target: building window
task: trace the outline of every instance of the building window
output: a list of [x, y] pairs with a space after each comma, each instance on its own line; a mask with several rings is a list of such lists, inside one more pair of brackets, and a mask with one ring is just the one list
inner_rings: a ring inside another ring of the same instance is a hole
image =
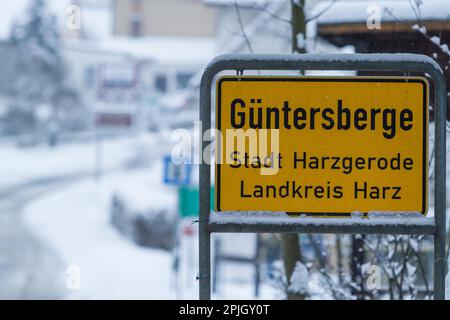
[[135, 37], [139, 37], [142, 36], [142, 24], [141, 13], [142, 5], [141, 0], [133, 0], [132, 2], [132, 6], [131, 10], [132, 10], [130, 22], [130, 26], [131, 36]]
[[192, 73], [188, 73], [184, 72], [186, 73], [178, 73], [176, 76], [177, 89], [182, 89], [187, 87], [189, 81], [193, 76], [193, 74]]
[[142, 27], [141, 18], [138, 16], [136, 15], [132, 17], [131, 22], [131, 36], [134, 37], [140, 37], [142, 34]]
[[133, 11], [135, 12], [139, 12], [141, 9], [141, 0], [133, 0], [133, 5], [132, 3]]
[[166, 91], [167, 93], [167, 77], [164, 75], [157, 75], [155, 78], [155, 87], [157, 91], [165, 93]]

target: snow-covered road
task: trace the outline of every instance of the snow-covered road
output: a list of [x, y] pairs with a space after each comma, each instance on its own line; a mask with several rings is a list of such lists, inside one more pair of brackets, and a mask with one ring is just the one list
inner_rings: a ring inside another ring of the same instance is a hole
[[44, 241], [35, 236], [34, 232], [25, 225], [21, 213], [24, 205], [33, 200], [45, 194], [75, 181], [79, 177], [71, 176], [64, 176], [39, 180], [15, 186], [0, 192], [0, 253], [1, 251], [0, 262], [0, 299], [45, 299], [62, 297], [62, 289], [57, 280], [62, 270], [62, 262], [56, 252]]
[[[55, 251], [59, 253], [64, 265], [64, 269], [68, 271], [72, 267], [80, 271], [80, 288], [67, 287], [66, 283], [70, 275], [70, 271], [59, 285], [65, 286], [64, 298], [73, 299], [170, 299], [175, 297], [170, 283], [171, 279], [172, 260], [169, 252], [139, 247], [123, 236], [113, 227], [109, 220], [109, 212], [108, 207], [112, 190], [118, 185], [124, 183], [124, 174], [117, 174], [97, 182], [89, 179], [52, 193], [31, 204], [25, 210], [24, 215], [28, 226], [34, 230], [39, 237], [52, 245]], [[134, 174], [142, 174], [142, 171]]]
[[[177, 296], [173, 284], [172, 265], [173, 261], [170, 253], [159, 250], [141, 248], [122, 236], [109, 222], [108, 209], [109, 200], [114, 188], [122, 184], [125, 176], [135, 181], [146, 171], [142, 170], [130, 175], [117, 173], [106, 179], [99, 182], [94, 180], [90, 174], [42, 178], [0, 190], [0, 278], [0, 299], [173, 299]], [[80, 269], [82, 282], [80, 290], [75, 290], [67, 285], [74, 266]]]
[[[93, 142], [62, 145], [52, 149], [45, 146], [39, 146], [31, 148], [18, 148], [9, 144], [1, 144], [2, 158], [0, 165], [0, 174], [2, 178], [0, 185], [0, 253], [0, 299], [28, 299], [68, 298], [68, 293], [66, 284], [67, 276], [67, 265], [59, 251], [55, 249], [54, 243], [50, 242], [39, 235], [39, 231], [24, 222], [23, 209], [32, 202], [66, 186], [70, 185], [82, 178], [88, 178], [92, 181], [95, 163], [95, 147]], [[135, 135], [106, 140], [102, 144], [102, 168], [103, 174], [114, 171], [119, 171], [130, 165], [139, 165], [139, 161], [146, 161], [142, 157], [158, 154], [159, 150], [148, 146], [154, 145], [154, 137], [148, 134], [139, 136]], [[70, 199], [64, 203], [51, 208], [52, 218], [64, 225], [68, 222], [58, 220], [58, 212], [65, 212], [67, 208], [72, 206], [78, 199]], [[70, 211], [75, 220], [79, 217], [77, 211]]]

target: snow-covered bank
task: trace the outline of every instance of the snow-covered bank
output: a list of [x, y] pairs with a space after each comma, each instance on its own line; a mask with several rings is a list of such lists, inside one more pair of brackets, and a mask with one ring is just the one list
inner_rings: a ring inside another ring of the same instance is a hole
[[64, 278], [69, 279], [71, 266], [79, 267], [81, 283], [80, 290], [72, 290], [68, 289], [66, 298], [77, 299], [170, 299], [175, 297], [170, 285], [172, 264], [171, 256], [166, 252], [141, 248], [124, 238], [110, 225], [108, 213], [110, 196], [116, 186], [125, 183], [131, 183], [145, 172], [130, 173], [124, 181], [124, 175], [115, 175], [96, 183], [92, 181], [86, 181], [45, 197], [28, 206], [25, 210], [25, 220], [32, 229], [41, 237], [52, 245], [69, 268], [69, 274]]
[[148, 150], [154, 150], [155, 141], [153, 135], [149, 134], [145, 134], [112, 139], [106, 139], [98, 145], [94, 141], [87, 143], [79, 143], [63, 144], [53, 148], [45, 146], [41, 146], [26, 148], [19, 148], [14, 145], [8, 144], [0, 144], [1, 151], [0, 172], [1, 179], [0, 184], [0, 189], [13, 185], [27, 182], [33, 180], [63, 175], [94, 172], [96, 168], [97, 155], [100, 154], [100, 163], [102, 170], [111, 170], [117, 168], [136, 157], [138, 153], [146, 148]]

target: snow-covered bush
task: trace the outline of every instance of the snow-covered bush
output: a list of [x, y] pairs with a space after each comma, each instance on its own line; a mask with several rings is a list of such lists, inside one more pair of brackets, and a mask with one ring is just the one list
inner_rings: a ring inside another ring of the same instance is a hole
[[[374, 298], [379, 299], [385, 298], [402, 300], [405, 299], [432, 299], [432, 294], [431, 285], [428, 280], [426, 267], [422, 255], [421, 244], [425, 244], [427, 240], [424, 236], [388, 235], [389, 236], [379, 235], [377, 236], [367, 236], [364, 241], [364, 248], [369, 255], [367, 264], [371, 264], [380, 268], [383, 274], [387, 279], [387, 283], [383, 284], [380, 288], [369, 288], [362, 286], [363, 289]], [[419, 278], [423, 285], [422, 291], [418, 288]]]
[[177, 215], [172, 211], [167, 208], [149, 208], [138, 211], [134, 211], [127, 206], [126, 202], [121, 199], [118, 195], [114, 195], [111, 200], [110, 210], [111, 222], [122, 234], [129, 238], [137, 244], [142, 246], [170, 250], [175, 246], [176, 242], [177, 220]]
[[300, 262], [297, 262], [294, 270], [291, 277], [289, 285], [287, 290], [291, 293], [300, 296], [307, 297], [309, 294], [309, 286], [308, 282], [309, 278], [309, 274], [307, 269], [305, 265]]

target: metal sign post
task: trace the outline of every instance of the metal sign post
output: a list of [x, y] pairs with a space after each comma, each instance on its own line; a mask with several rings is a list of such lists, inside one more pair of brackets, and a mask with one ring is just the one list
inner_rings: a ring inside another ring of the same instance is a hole
[[230, 212], [210, 213], [210, 200], [211, 172], [210, 159], [202, 159], [200, 167], [199, 262], [200, 266], [199, 275], [200, 288], [199, 293], [202, 300], [211, 298], [211, 261], [210, 236], [212, 232], [281, 233], [378, 234], [434, 235], [434, 299], [445, 299], [445, 274], [446, 270], [445, 247], [445, 229], [446, 155], [446, 87], [442, 71], [437, 63], [429, 57], [412, 54], [385, 54], [317, 55], [305, 54], [303, 55], [227, 55], [219, 56], [210, 63], [203, 74], [200, 91], [200, 119], [202, 123], [202, 142], [201, 156], [210, 143], [209, 129], [211, 129], [211, 95], [213, 80], [220, 71], [233, 70], [241, 73], [245, 70], [350, 70], [420, 72], [428, 75], [434, 80], [435, 112], [435, 186], [434, 200], [435, 210], [433, 218], [408, 216], [404, 217], [388, 217], [364, 219], [360, 217], [344, 219], [340, 218], [325, 218], [303, 217], [288, 218], [284, 213], [264, 212]]

